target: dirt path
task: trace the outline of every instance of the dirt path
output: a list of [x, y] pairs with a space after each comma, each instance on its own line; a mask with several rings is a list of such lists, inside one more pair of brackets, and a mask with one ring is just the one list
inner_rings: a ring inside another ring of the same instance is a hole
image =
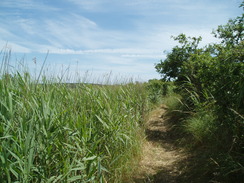
[[140, 163], [139, 172], [135, 177], [135, 183], [172, 183], [181, 182], [180, 179], [182, 175], [182, 169], [184, 169], [184, 160], [186, 160], [187, 156], [183, 149], [179, 147], [175, 143], [177, 139], [172, 131], [172, 124], [169, 123], [169, 118], [166, 114], [166, 106], [162, 106], [157, 109], [153, 111], [146, 125], [146, 135], [147, 137], [143, 146], [143, 154], [142, 159]]

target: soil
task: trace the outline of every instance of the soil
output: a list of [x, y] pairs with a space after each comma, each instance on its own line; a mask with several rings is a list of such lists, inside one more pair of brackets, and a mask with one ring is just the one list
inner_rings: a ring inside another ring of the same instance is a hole
[[180, 146], [178, 142], [179, 136], [174, 134], [174, 126], [172, 125], [170, 117], [168, 117], [166, 112], [168, 107], [164, 106], [161, 106], [150, 114], [150, 118], [146, 124], [146, 138], [143, 147], [142, 158], [139, 165], [139, 172], [134, 177], [134, 183], [173, 183], [184, 182], [184, 171], [186, 164], [183, 162], [187, 162], [188, 156], [184, 149]]

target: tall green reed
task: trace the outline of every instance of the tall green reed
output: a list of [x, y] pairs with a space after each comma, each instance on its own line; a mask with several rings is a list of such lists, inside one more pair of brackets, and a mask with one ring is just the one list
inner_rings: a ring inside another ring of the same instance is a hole
[[96, 85], [77, 83], [72, 87], [67, 84], [55, 82], [55, 79], [43, 79], [42, 82], [37, 82], [32, 78], [28, 72], [24, 73], [15, 72], [9, 73], [3, 72], [0, 81], [0, 178], [1, 182], [23, 182], [21, 183], [33, 182], [118, 182], [122, 179], [121, 175], [126, 168], [128, 162], [132, 161], [135, 156], [139, 151], [138, 131], [140, 130], [140, 123], [147, 108], [147, 95], [142, 84], [107, 85]]

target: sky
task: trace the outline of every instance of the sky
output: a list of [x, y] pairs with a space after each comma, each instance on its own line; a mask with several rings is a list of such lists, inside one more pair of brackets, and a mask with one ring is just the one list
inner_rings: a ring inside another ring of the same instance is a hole
[[171, 37], [183, 33], [189, 36], [203, 36], [202, 45], [218, 41], [211, 34], [212, 30], [217, 28], [218, 25], [226, 24], [229, 19], [241, 15], [242, 10], [239, 6], [243, 0], [0, 0], [0, 46], [1, 52], [0, 59], [3, 59], [5, 50], [11, 50], [10, 67], [16, 70], [20, 69], [19, 65], [24, 65], [34, 77], [38, 76], [45, 60], [45, 64], [42, 73], [48, 76], [57, 76], [68, 82], [76, 80], [77, 78], [86, 80], [84, 82], [102, 82], [107, 78], [112, 78], [118, 81], [127, 80], [133, 80], [142, 82], [155, 78], [159, 80], [160, 76], [155, 69], [155, 65], [166, 58], [166, 52], [169, 52], [176, 44]]

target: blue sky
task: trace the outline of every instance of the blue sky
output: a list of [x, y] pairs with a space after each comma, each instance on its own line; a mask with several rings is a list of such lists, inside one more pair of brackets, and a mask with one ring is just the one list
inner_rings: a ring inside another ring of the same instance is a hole
[[184, 33], [190, 36], [203, 36], [203, 44], [211, 43], [216, 41], [211, 34], [212, 30], [219, 25], [224, 24], [231, 18], [241, 15], [242, 9], [238, 7], [243, 0], [0, 0], [0, 48], [8, 47], [12, 50], [11, 63], [15, 68], [16, 62], [23, 62], [29, 69], [33, 75], [37, 75], [48, 51], [49, 53], [44, 70], [47, 75], [64, 75], [65, 72], [69, 78], [84, 77], [89, 72], [89, 82], [102, 80], [103, 76], [112, 73], [113, 77], [120, 78], [133, 78], [139, 81], [146, 81], [153, 78], [160, 78], [154, 68], [154, 64], [165, 58], [165, 50], [169, 51], [176, 43], [169, 37]]

